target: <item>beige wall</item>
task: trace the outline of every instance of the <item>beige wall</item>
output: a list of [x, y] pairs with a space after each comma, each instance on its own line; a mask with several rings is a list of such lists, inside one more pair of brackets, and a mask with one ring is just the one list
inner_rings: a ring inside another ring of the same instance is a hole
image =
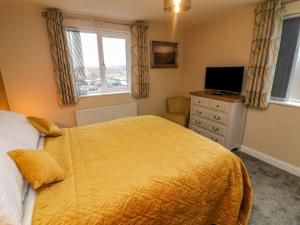
[[206, 66], [243, 65], [247, 65], [249, 61], [252, 34], [253, 20], [253, 7], [238, 10], [228, 16], [217, 19], [191, 28], [185, 32], [184, 40], [185, 46], [183, 56], [185, 60], [184, 67], [183, 91], [184, 95], [191, 91], [202, 89], [204, 88], [205, 70]]
[[[57, 103], [56, 88], [53, 77], [52, 64], [50, 53], [45, 20], [41, 15], [42, 7], [27, 4], [23, 5], [19, 3], [16, 5], [2, 2], [0, 5], [0, 64], [11, 110], [23, 113], [27, 115], [35, 115], [49, 119], [65, 126], [75, 126], [75, 121], [74, 110], [77, 108], [86, 108], [127, 103], [137, 101], [128, 94], [92, 97], [80, 99], [80, 103], [75, 107], [60, 107]], [[159, 115], [165, 113], [165, 98], [177, 94], [177, 88], [181, 74], [181, 69], [150, 69], [150, 97], [142, 100], [138, 100], [138, 108], [139, 114], [155, 114]], [[171, 38], [171, 31], [165, 24], [150, 24], [149, 35], [149, 40], [180, 40], [178, 34]]]
[[243, 143], [244, 145], [260, 151], [266, 154], [299, 167], [300, 167], [300, 119], [300, 108], [271, 104], [268, 110], [262, 111], [252, 109], [248, 111]]
[[[190, 29], [185, 33], [184, 40], [185, 45], [184, 52], [184, 76], [182, 81], [182, 94], [186, 94], [190, 91], [204, 89], [204, 75], [206, 66], [235, 65], [248, 65], [249, 60], [254, 18], [253, 11], [254, 7], [250, 7], [238, 10], [225, 17], [217, 19]], [[271, 104], [267, 110], [263, 111], [252, 109], [248, 110], [245, 130], [243, 144], [247, 146], [284, 161], [300, 167], [300, 145], [300, 108], [296, 108], [285, 106]]]

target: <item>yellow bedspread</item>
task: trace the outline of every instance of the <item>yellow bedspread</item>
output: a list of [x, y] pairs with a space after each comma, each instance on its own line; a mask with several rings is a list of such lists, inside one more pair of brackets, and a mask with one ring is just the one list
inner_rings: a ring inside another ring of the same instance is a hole
[[110, 122], [63, 130], [63, 136], [54, 138], [45, 138], [45, 148], [60, 164], [64, 169], [67, 175], [64, 181], [51, 185], [37, 191], [37, 197], [33, 217], [33, 224], [91, 224], [124, 225], [145, 224], [162, 225], [167, 224], [208, 225], [212, 224], [225, 225], [247, 224], [252, 204], [252, 192], [246, 169], [240, 159], [224, 148], [217, 144], [189, 130], [161, 118], [152, 116], [139, 117], [122, 119]]

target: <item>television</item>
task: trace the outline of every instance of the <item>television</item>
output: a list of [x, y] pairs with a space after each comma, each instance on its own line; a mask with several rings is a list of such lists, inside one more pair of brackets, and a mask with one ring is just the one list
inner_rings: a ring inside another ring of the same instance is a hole
[[242, 90], [243, 79], [244, 73], [244, 67], [207, 67], [206, 69], [205, 84], [205, 89], [210, 92], [218, 94], [227, 93], [236, 94], [240, 94]]

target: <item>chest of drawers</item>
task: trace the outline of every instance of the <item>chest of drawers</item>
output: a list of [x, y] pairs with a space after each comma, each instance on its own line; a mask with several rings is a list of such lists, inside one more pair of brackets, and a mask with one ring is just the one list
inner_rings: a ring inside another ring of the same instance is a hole
[[190, 121], [190, 129], [222, 145], [229, 149], [239, 148], [241, 145], [243, 132], [246, 113], [246, 108], [243, 102], [243, 98], [241, 97], [235, 96], [234, 99], [230, 96], [226, 97], [222, 96], [218, 97], [204, 92], [192, 92], [191, 110]]

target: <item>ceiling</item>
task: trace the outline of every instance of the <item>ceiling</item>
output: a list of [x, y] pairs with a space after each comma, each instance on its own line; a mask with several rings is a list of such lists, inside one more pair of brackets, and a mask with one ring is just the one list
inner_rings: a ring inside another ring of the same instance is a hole
[[[45, 7], [55, 7], [63, 9], [66, 11], [77, 13], [87, 14], [126, 20], [142, 20], [155, 22], [156, 21], [167, 21], [173, 19], [173, 14], [169, 13], [163, 11], [163, 0], [14, 0], [24, 3], [33, 3]], [[193, 25], [192, 24], [201, 22], [217, 15], [222, 15], [228, 13], [229, 10], [253, 4], [262, 1], [260, 0], [192, 0], [192, 10], [179, 14], [179, 19], [181, 23]]]

